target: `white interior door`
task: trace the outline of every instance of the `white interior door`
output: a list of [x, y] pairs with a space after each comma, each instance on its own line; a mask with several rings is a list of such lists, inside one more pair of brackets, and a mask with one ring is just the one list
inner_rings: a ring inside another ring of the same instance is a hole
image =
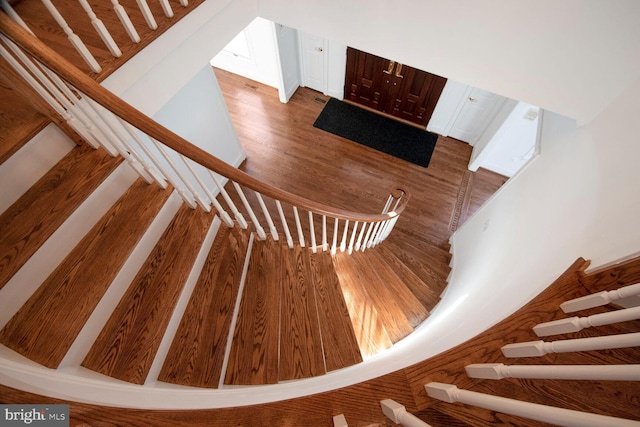
[[455, 119], [448, 134], [452, 137], [468, 143], [473, 146], [476, 143], [489, 122], [493, 117], [497, 109], [505, 99], [501, 96], [475, 88], [471, 88], [467, 95], [462, 108]]
[[324, 94], [328, 94], [327, 81], [327, 56], [328, 44], [326, 40], [321, 37], [301, 32], [299, 32], [300, 36], [300, 43], [302, 70], [302, 86], [316, 90]]

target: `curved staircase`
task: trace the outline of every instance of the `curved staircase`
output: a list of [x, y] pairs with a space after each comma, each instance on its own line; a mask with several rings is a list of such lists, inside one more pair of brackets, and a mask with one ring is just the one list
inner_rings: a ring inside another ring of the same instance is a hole
[[[78, 145], [0, 216], [1, 294], [4, 308], [0, 344], [50, 369], [85, 369], [138, 385], [157, 381], [198, 387], [217, 388], [226, 385], [258, 385], [311, 377], [352, 365], [387, 348], [410, 334], [427, 316], [437, 301], [437, 292], [385, 245], [356, 254], [314, 252], [297, 244], [291, 250], [283, 240], [260, 240], [249, 228], [227, 227], [215, 213], [187, 206], [170, 187], [166, 189], [133, 176], [129, 166], [118, 157], [111, 157], [103, 151]], [[108, 174], [120, 174], [133, 182], [40, 284], [22, 284], [20, 270], [30, 268], [50, 250], [61, 251], [46, 240], [65, 238], [56, 234], [58, 226], [73, 227], [73, 212], [88, 210], [82, 206], [94, 191], [109, 191]]]

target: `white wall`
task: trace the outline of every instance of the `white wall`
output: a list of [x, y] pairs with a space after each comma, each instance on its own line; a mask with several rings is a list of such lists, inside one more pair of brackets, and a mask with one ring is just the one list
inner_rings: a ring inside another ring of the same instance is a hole
[[[519, 102], [497, 132], [493, 136], [485, 149], [487, 153], [479, 166], [508, 177], [512, 176], [534, 155], [537, 136], [539, 108], [526, 103]], [[535, 114], [535, 118], [530, 119], [526, 117], [530, 111]]]
[[346, 2], [338, 0], [309, 0], [302, 2], [283, 0], [259, 0], [260, 16], [384, 57], [507, 97], [523, 101], [576, 119], [584, 124], [594, 117], [632, 82], [640, 70], [637, 42], [640, 38], [640, 3], [635, 0], [580, 0], [521, 2], [506, 0], [445, 2], [438, 0], [411, 1], [401, 0], [390, 4], [382, 2]]
[[193, 78], [156, 113], [153, 118], [159, 123], [170, 129], [190, 142], [231, 165], [238, 166], [245, 157], [241, 148], [222, 95], [212, 68], [208, 64]]
[[277, 47], [272, 22], [261, 18], [255, 18], [242, 32], [245, 37], [249, 56], [239, 55], [225, 48], [210, 61], [212, 65], [228, 71], [278, 89], [280, 82], [280, 66], [277, 60], [276, 51]]

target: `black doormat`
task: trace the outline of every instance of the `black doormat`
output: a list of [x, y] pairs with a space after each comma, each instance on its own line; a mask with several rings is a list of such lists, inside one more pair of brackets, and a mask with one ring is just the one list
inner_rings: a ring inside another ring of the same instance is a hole
[[313, 125], [315, 127], [413, 163], [424, 167], [428, 167], [437, 139], [437, 135], [366, 110], [350, 104], [331, 98]]

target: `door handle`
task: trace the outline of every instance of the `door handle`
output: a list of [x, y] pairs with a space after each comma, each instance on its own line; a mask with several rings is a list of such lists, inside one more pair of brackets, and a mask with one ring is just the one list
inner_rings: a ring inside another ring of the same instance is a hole
[[396, 69], [395, 76], [399, 78], [403, 78], [404, 76], [400, 74], [402, 70], [403, 65], [400, 63], [398, 63]]
[[388, 67], [387, 70], [383, 70], [383, 73], [390, 74], [394, 71], [393, 70], [395, 63], [394, 61], [389, 61]]

